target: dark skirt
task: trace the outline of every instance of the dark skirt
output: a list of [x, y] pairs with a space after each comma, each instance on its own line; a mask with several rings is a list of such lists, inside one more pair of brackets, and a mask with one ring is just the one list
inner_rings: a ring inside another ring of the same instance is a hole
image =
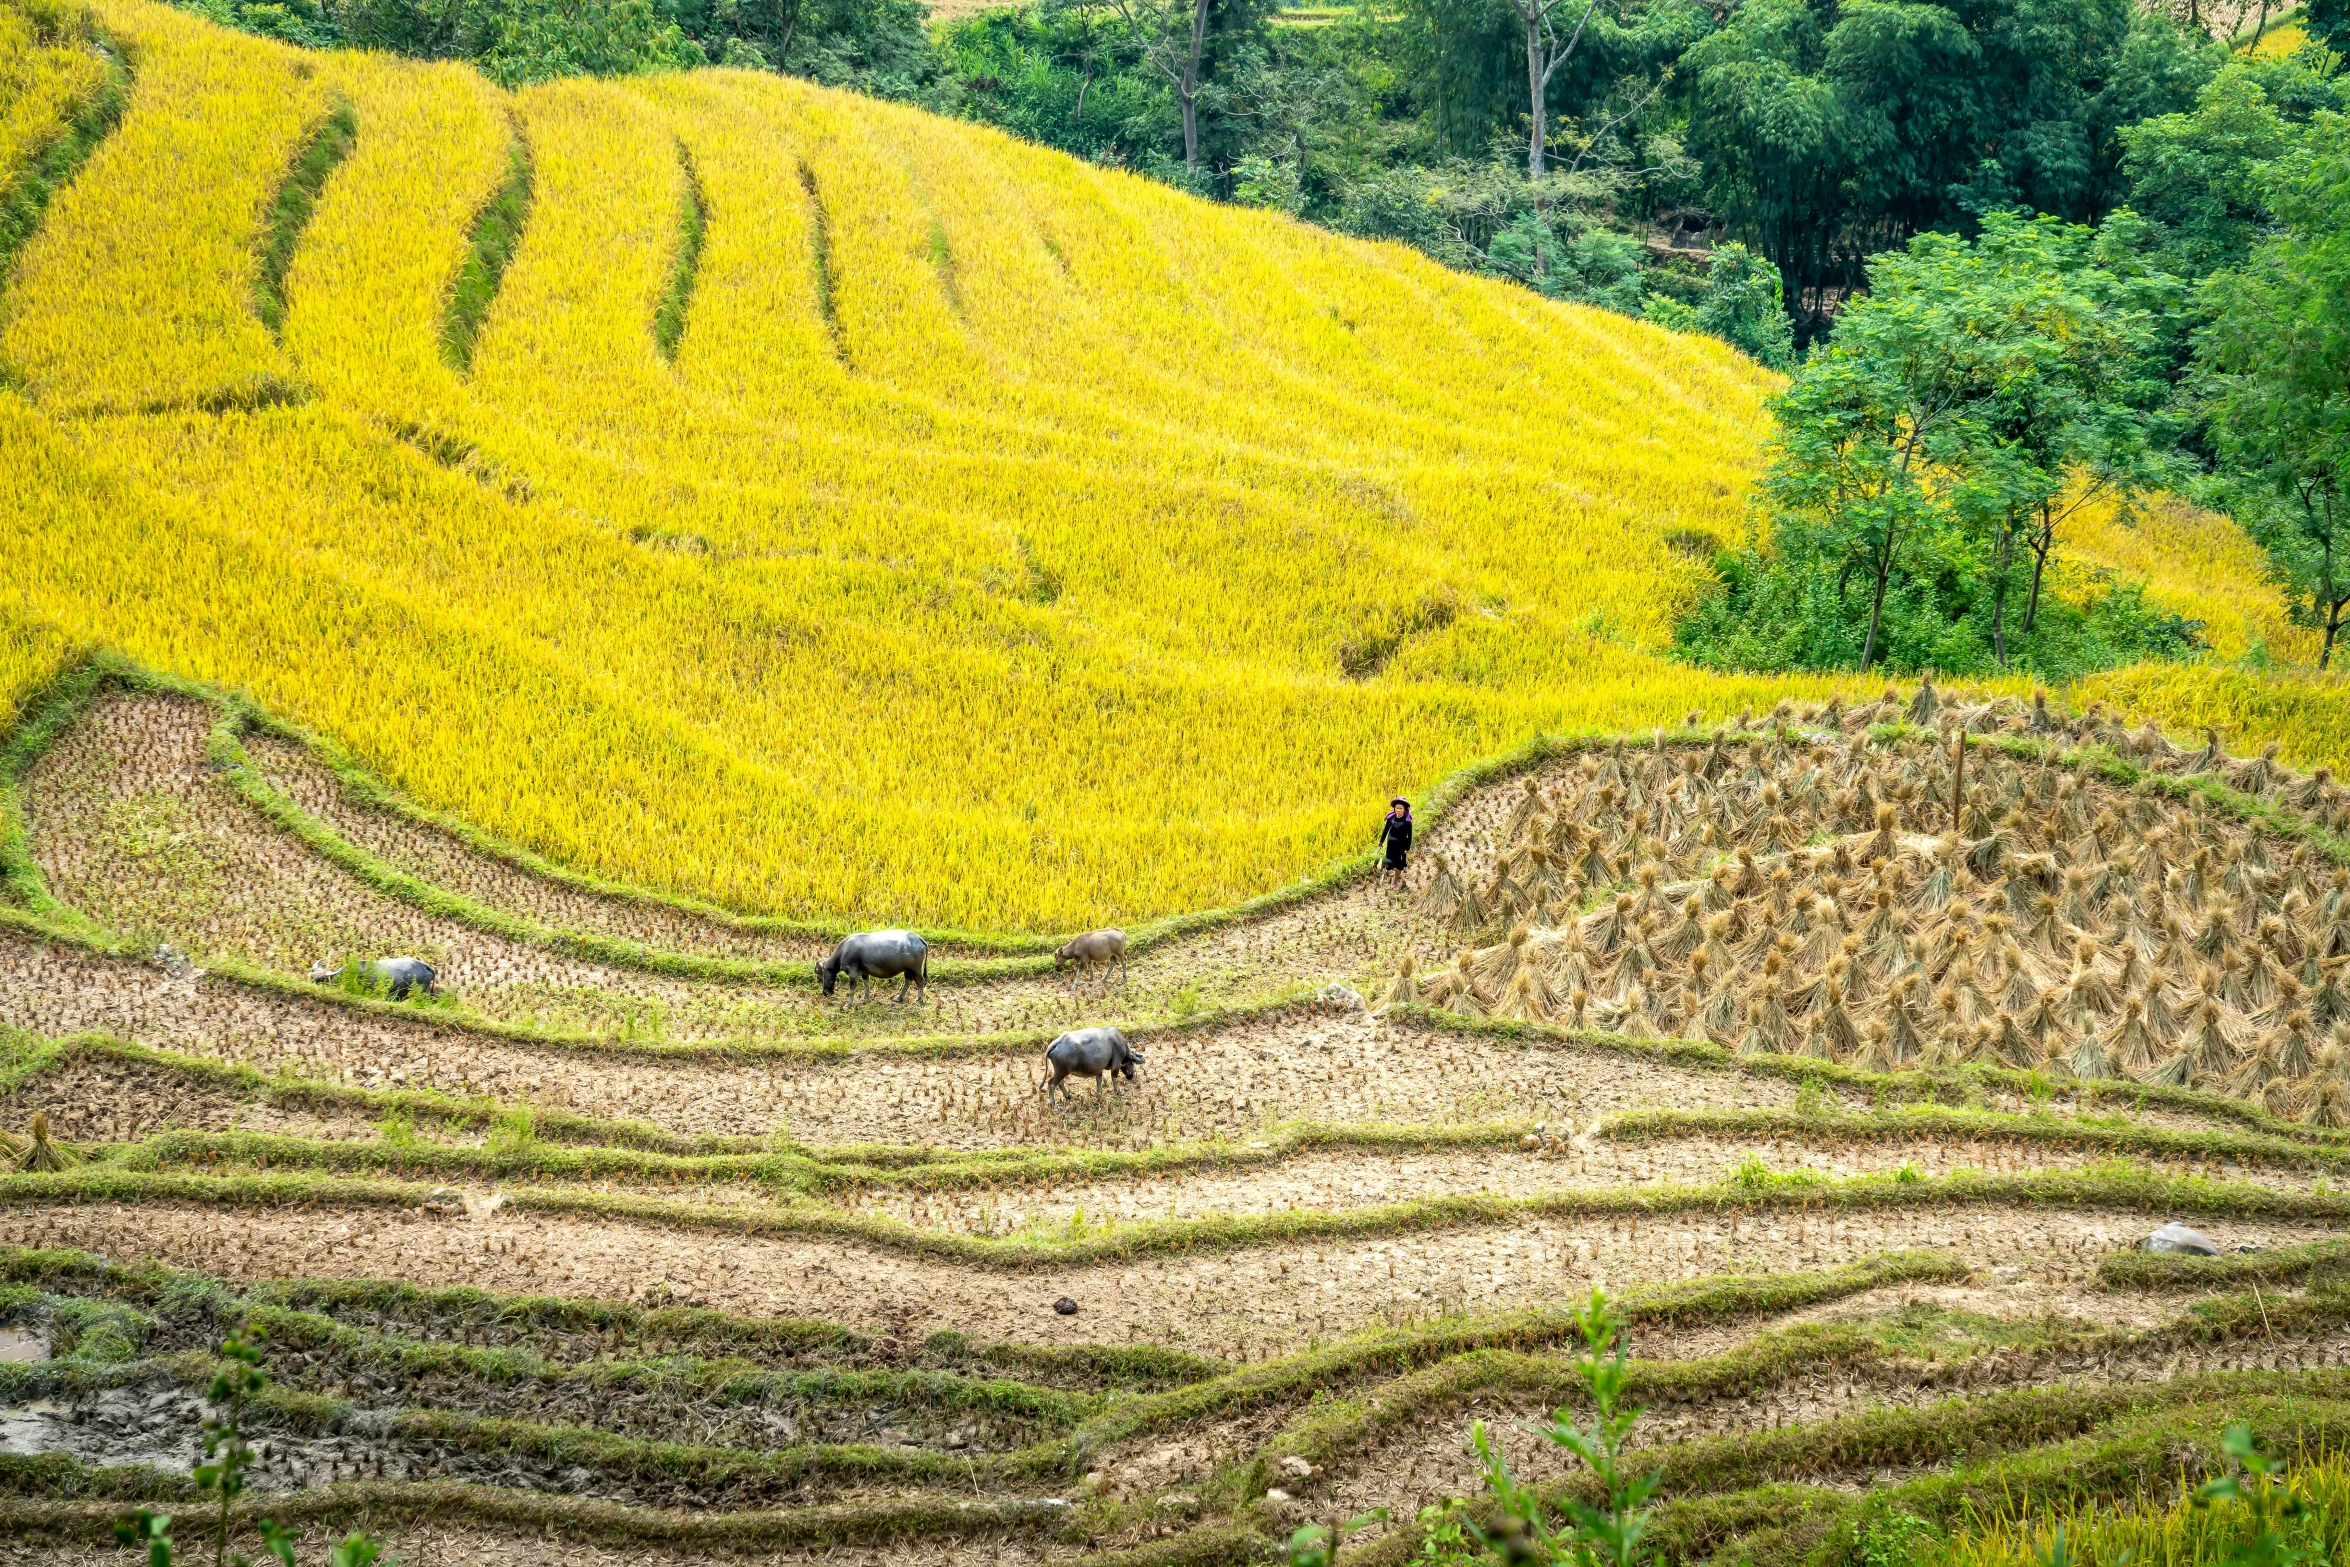
[[1399, 871], [1406, 868], [1407, 846], [1391, 841], [1386, 847], [1385, 860], [1385, 868], [1392, 871]]

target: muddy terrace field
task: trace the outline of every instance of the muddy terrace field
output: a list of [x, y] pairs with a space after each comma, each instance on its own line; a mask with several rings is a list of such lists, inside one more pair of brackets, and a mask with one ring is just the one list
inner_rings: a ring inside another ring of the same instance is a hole
[[[1573, 1481], [1516, 1423], [1570, 1397], [1569, 1309], [1600, 1286], [1628, 1313], [1643, 1446], [1667, 1472], [1659, 1536], [1676, 1559], [1807, 1551], [1868, 1484], [1929, 1515], [1967, 1489], [2137, 1442], [2195, 1465], [2227, 1408], [2259, 1406], [2290, 1427], [2341, 1421], [2350, 1338], [2342, 1063], [2329, 996], [2350, 943], [2333, 784], [2018, 704], [1787, 712], [1643, 745], [1567, 750], [1463, 792], [1423, 827], [1427, 855], [1400, 892], [1363, 879], [1139, 944], [1128, 980], [1073, 989], [1031, 943], [942, 945], [927, 1005], [826, 1001], [808, 973], [830, 936], [585, 883], [416, 813], [247, 714], [125, 676], [65, 692], [17, 745], [0, 958], [10, 1148], [27, 1169], [0, 1177], [2, 1561], [119, 1562], [111, 1521], [141, 1497], [181, 1510], [214, 1350], [232, 1329], [255, 1327], [271, 1386], [254, 1412], [259, 1505], [323, 1540], [361, 1524], [417, 1562], [1237, 1563], [1264, 1560], [1297, 1522], [1386, 1508], [1356, 1560], [1412, 1560], [1423, 1510], [1481, 1491], [1467, 1442], [1479, 1421], [1536, 1477]], [[1120, 1024], [1146, 1059], [1137, 1080], [1057, 1106], [1035, 1092], [1045, 1040], [1099, 1021]], [[396, 954], [430, 961], [444, 993], [400, 1001], [306, 980], [311, 963]], [[2193, 1017], [2206, 993], [2225, 1059], [2103, 1049], [2126, 1019]], [[1908, 976], [1921, 1048], [1890, 1060], [1844, 1048], [1828, 1010], [1899, 1007]], [[2175, 917], [2126, 920], [2068, 866], [2118, 862]], [[2030, 992], [2056, 1045], [2022, 1062], [2001, 1054], [1998, 1010]], [[2056, 847], [2029, 841], [2007, 803], [2044, 789], [2083, 830]], [[2223, 1247], [2206, 1261], [2147, 1258], [2138, 1243], [2176, 1217]], [[1980, 795], [1949, 833], [1946, 753], [1963, 727]], [[1802, 925], [1793, 943], [1740, 928], [1749, 897]], [[2162, 835], [2153, 873], [2105, 822]], [[1755, 1006], [1776, 1004], [1788, 1030], [1758, 1038]], [[2044, 873], [2049, 907], [2009, 888]]]

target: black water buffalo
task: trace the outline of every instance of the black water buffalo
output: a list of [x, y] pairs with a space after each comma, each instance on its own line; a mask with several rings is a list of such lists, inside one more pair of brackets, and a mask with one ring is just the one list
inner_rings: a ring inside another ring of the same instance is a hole
[[1064, 1079], [1073, 1076], [1094, 1078], [1099, 1096], [1105, 1078], [1116, 1074], [1133, 1081], [1136, 1066], [1144, 1064], [1144, 1058], [1132, 1049], [1118, 1028], [1105, 1026], [1066, 1031], [1046, 1048], [1045, 1057], [1051, 1075], [1038, 1086], [1051, 1103], [1056, 1092], [1065, 1099], [1069, 1093], [1062, 1085]]
[[918, 988], [918, 1004], [926, 1000], [928, 950], [925, 941], [913, 932], [900, 929], [855, 933], [839, 942], [828, 957], [816, 964], [816, 973], [824, 996], [833, 996], [837, 979], [848, 978], [852, 997], [860, 980], [870, 1000], [873, 978], [904, 977], [897, 1000], [903, 1004], [910, 988]]
[[[408, 957], [394, 957], [378, 960], [361, 961], [351, 966], [366, 985], [383, 988], [394, 1001], [405, 1000], [412, 990], [420, 990], [428, 997], [437, 996], [437, 971], [423, 961]], [[313, 964], [309, 976], [314, 983], [332, 984], [345, 973], [345, 965]]]

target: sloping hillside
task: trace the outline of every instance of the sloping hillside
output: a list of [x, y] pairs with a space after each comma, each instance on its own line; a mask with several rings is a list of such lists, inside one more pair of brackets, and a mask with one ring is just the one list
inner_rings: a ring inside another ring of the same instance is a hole
[[[236, 686], [363, 751], [418, 795], [574, 862], [765, 908], [861, 910], [972, 924], [1029, 924], [1215, 903], [1295, 876], [1363, 836], [1382, 799], [1546, 727], [1591, 722], [1595, 683], [1652, 720], [1681, 709], [1616, 639], [1654, 640], [1694, 575], [1673, 537], [1729, 532], [1738, 513], [1767, 377], [1724, 348], [1448, 274], [1411, 255], [1196, 201], [963, 126], [781, 80], [719, 74], [500, 93], [464, 70], [298, 53], [130, 3], [99, 16], [136, 65], [129, 113], [48, 211], [9, 284], [0, 350], [26, 392], [5, 409], [11, 551], [36, 563], [15, 584], [32, 614], [160, 666]], [[460, 369], [444, 310], [484, 208], [518, 167], [528, 182], [521, 239]], [[338, 105], [357, 130], [290, 251], [278, 333], [254, 306], [279, 188]]]
[[0, 357], [21, 393], [0, 402], [0, 545], [16, 563], [0, 612], [34, 679], [75, 641], [238, 690], [357, 752], [419, 799], [578, 867], [761, 910], [1040, 930], [1222, 904], [1313, 872], [1366, 840], [1381, 803], [1544, 730], [1640, 727], [1812, 688], [1698, 679], [1647, 656], [1741, 512], [1771, 378], [1721, 345], [1448, 273], [1416, 255], [1205, 202], [957, 123], [772, 77], [720, 72], [501, 92], [464, 68], [295, 51], [123, 0], [99, 8], [96, 29], [130, 64], [128, 111], [42, 215], [1, 296]]

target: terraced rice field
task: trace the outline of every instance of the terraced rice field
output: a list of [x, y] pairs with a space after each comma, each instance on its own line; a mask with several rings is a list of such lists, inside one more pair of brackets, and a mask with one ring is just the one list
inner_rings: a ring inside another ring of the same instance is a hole
[[[2115, 671], [2095, 689], [2171, 719], [2271, 725], [2291, 749], [2246, 757], [2026, 700], [1693, 676], [1651, 652], [1739, 512], [1771, 379], [1721, 345], [1571, 307], [811, 85], [725, 72], [501, 91], [459, 67], [293, 50], [140, 1], [0, 5], [0, 194], [23, 216], [0, 268], [0, 1418], [0, 1562], [121, 1563], [112, 1527], [135, 1504], [197, 1513], [187, 1477], [224, 1339], [259, 1346], [254, 1496], [315, 1555], [361, 1526], [418, 1564], [760, 1561], [1167, 1567], [1269, 1561], [1296, 1525], [1379, 1511], [1348, 1564], [1418, 1561], [1432, 1522], [1479, 1516], [1478, 1429], [1543, 1485], [1581, 1485], [1521, 1424], [1573, 1397], [1572, 1307], [1602, 1289], [1623, 1310], [1667, 1557], [1858, 1566], [1862, 1500], [1925, 1518], [2198, 1476], [2230, 1418], [2315, 1446], [2350, 1425], [2350, 793], [2278, 759], [2350, 756], [2337, 693], [2215, 664]], [[2177, 508], [2071, 541], [2211, 626], [2220, 654], [2303, 638], [2231, 529]], [[850, 1006], [811, 973], [849, 920], [938, 930], [928, 989]], [[1362, 794], [1466, 765], [1423, 802], [1418, 861], [1400, 888], [1361, 873]], [[1123, 1028], [1141, 1072], [1056, 1104], [1037, 1092], [1045, 1044], [1093, 1023]], [[1114, 983], [1054, 972], [1061, 925], [1135, 919]], [[431, 964], [438, 993], [397, 999], [310, 972], [400, 954]], [[2141, 1242], [2166, 1219], [2200, 1227], [2220, 1256], [2150, 1258]]]
[[[0, 1016], [11, 1051], [0, 1129], [45, 1124], [68, 1169], [0, 1176], [0, 1299], [29, 1359], [0, 1366], [0, 1560], [110, 1562], [110, 1522], [137, 1498], [180, 1498], [214, 1346], [249, 1321], [266, 1357], [256, 1504], [324, 1538], [360, 1523], [420, 1563], [673, 1560], [1252, 1563], [1302, 1520], [1387, 1511], [1351, 1548], [1366, 1563], [1414, 1559], [1426, 1510], [1480, 1493], [1468, 1437], [1483, 1421], [1524, 1474], [1574, 1483], [1521, 1424], [1570, 1398], [1570, 1307], [1600, 1286], [1628, 1312], [1643, 1453], [1667, 1472], [1658, 1535], [1675, 1558], [1810, 1550], [1869, 1487], [1928, 1517], [2150, 1444], [2192, 1466], [2234, 1409], [2315, 1434], [2350, 1388], [2350, 1135], [2322, 1114], [2340, 1058], [2324, 1025], [2228, 993], [2229, 1071], [2083, 1075], [2077, 1036], [2019, 1066], [1961, 1024], [1897, 1066], [1813, 1049], [1800, 997], [1784, 1051], [1684, 1003], [1689, 954], [1633, 912], [1626, 939], [1658, 947], [1656, 1002], [1600, 982], [1626, 960], [1586, 924], [1645, 896], [1804, 899], [1814, 928], [1959, 854], [1978, 889], [2045, 854], [1991, 808], [2044, 774], [2089, 821], [2159, 813], [2172, 867], [2208, 866], [2234, 955], [2264, 951], [2303, 998], [2333, 981], [2334, 785], [2020, 705], [1886, 706], [1784, 712], [1627, 748], [1561, 749], [1464, 791], [1426, 825], [1427, 857], [1400, 891], [1360, 879], [1245, 918], [1153, 934], [1125, 982], [1072, 987], [1029, 942], [945, 946], [927, 1005], [826, 1001], [808, 974], [826, 933], [589, 885], [432, 818], [239, 705], [112, 666], [35, 704], [11, 754], [10, 902], [0, 906]], [[1050, 1107], [1036, 1093], [1041, 1045], [1061, 1028], [1110, 1021], [1146, 1056], [1139, 1080]], [[311, 961], [395, 952], [430, 958], [446, 993], [398, 1003], [305, 979]], [[1583, 1018], [1509, 1016], [1515, 974], [1582, 940], [1592, 983]], [[1976, 902], [1903, 936], [1921, 986], [1949, 980], [1986, 922]], [[1962, 727], [1990, 829], [1948, 846], [1937, 774]], [[2230, 1254], [2208, 1262], [2146, 1258], [2138, 1243], [2169, 1218], [2193, 1222]], [[2282, 1095], [2241, 1071], [2298, 1027], [2313, 1053]], [[1835, 779], [1864, 772], [1898, 819], [1846, 826]], [[1562, 818], [1600, 833], [1553, 883], [1538, 874]], [[1728, 801], [1662, 827], [1713, 756]], [[2293, 907], [2304, 950], [2282, 955], [2260, 909]], [[1643, 803], [1576, 814], [1609, 771]], [[1725, 966], [1761, 977], [1766, 954], [1721, 929]], [[1897, 993], [1898, 966], [1851, 1007]]]

